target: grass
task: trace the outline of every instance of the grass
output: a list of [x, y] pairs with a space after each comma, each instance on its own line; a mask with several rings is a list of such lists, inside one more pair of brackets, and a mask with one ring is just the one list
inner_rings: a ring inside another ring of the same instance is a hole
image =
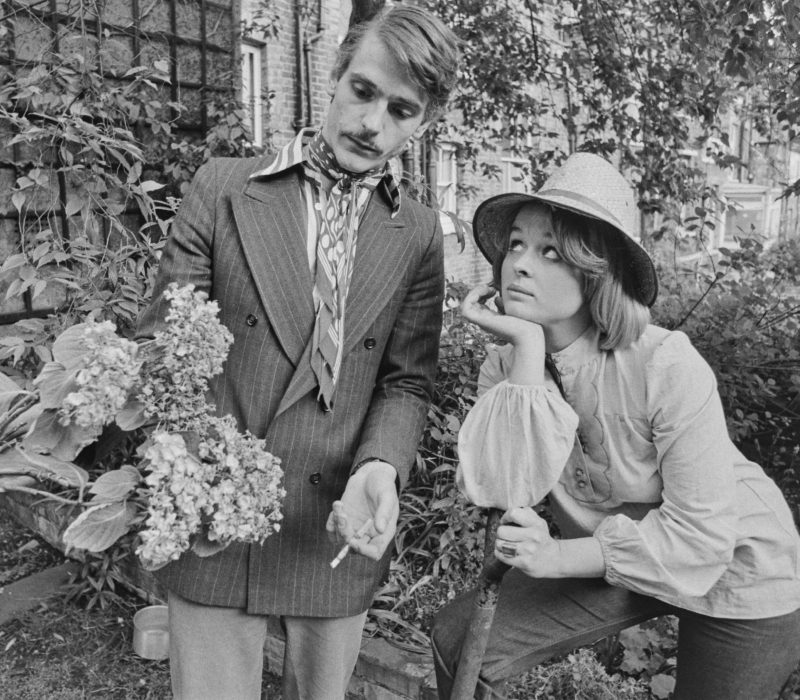
[[[19, 618], [0, 627], [0, 698], [10, 700], [169, 700], [171, 696], [168, 661], [152, 661], [139, 658], [132, 652], [132, 618], [135, 611], [147, 604], [132, 594], [122, 591], [104, 610], [97, 606], [89, 610], [58, 597]], [[0, 586], [65, 561], [63, 556], [0, 510]], [[281, 700], [280, 678], [265, 671], [262, 684], [265, 694], [271, 700]]]

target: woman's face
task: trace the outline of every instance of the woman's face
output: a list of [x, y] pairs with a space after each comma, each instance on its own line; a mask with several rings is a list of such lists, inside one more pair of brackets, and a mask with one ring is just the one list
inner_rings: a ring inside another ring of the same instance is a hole
[[505, 313], [543, 326], [550, 351], [560, 350], [582, 334], [591, 322], [591, 314], [583, 294], [584, 274], [565, 262], [557, 251], [550, 211], [545, 206], [525, 205], [518, 214], [511, 228], [506, 255], [501, 268], [502, 297]]

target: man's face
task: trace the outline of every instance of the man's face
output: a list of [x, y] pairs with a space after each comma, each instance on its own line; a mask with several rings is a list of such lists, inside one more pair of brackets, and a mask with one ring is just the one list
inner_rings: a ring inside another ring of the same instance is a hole
[[357, 173], [381, 166], [402, 151], [410, 137], [417, 131], [422, 132], [427, 125], [424, 118], [429, 97], [411, 81], [406, 70], [387, 50], [374, 32], [368, 32], [362, 39], [347, 69], [336, 83], [331, 85], [332, 100], [322, 132], [343, 168]]

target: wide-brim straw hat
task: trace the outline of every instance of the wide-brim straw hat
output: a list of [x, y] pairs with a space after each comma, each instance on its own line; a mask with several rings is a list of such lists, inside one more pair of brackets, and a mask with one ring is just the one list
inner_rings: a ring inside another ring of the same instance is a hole
[[600, 156], [588, 153], [575, 153], [567, 158], [535, 194], [513, 193], [499, 195], [488, 199], [479, 205], [473, 219], [473, 230], [477, 246], [491, 263], [500, 249], [500, 242], [507, 234], [521, 208], [529, 203], [542, 203], [605, 222], [622, 235], [616, 240], [626, 257], [625, 264], [630, 272], [640, 301], [652, 307], [658, 292], [658, 281], [653, 261], [645, 250], [635, 239], [637, 212], [632, 188], [614, 166]]

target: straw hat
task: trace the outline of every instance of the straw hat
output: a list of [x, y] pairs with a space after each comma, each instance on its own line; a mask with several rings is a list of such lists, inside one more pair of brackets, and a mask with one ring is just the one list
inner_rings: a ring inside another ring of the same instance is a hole
[[473, 229], [477, 245], [485, 257], [492, 263], [498, 248], [496, 241], [507, 233], [520, 210], [526, 204], [540, 202], [605, 222], [622, 234], [618, 239], [626, 254], [627, 263], [641, 301], [652, 307], [658, 292], [658, 282], [654, 265], [649, 255], [634, 238], [636, 227], [636, 207], [631, 187], [617, 170], [602, 157], [588, 153], [574, 153], [548, 179], [539, 191], [532, 195], [519, 193], [502, 194], [486, 200], [477, 208], [473, 220]]

